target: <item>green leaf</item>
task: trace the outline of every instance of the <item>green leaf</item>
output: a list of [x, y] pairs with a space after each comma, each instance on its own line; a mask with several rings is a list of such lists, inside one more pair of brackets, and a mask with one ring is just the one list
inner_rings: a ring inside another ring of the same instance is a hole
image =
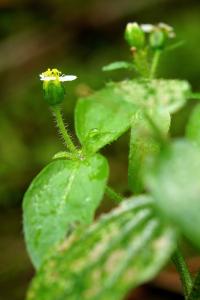
[[180, 229], [185, 236], [195, 245], [200, 248], [200, 217], [199, 219], [200, 206], [200, 149], [186, 140], [181, 140], [175, 142], [170, 146], [162, 151], [160, 156], [153, 167], [152, 165], [146, 178], [146, 184], [156, 201], [154, 202], [157, 204], [164, 216], [171, 219]]
[[[143, 175], [144, 168], [148, 159], [151, 159], [152, 156], [158, 155], [160, 147], [159, 141], [155, 139], [153, 128], [152, 128], [142, 111], [139, 111], [133, 122], [131, 129], [130, 147], [129, 154], [129, 167], [128, 174], [129, 186], [131, 190], [135, 193], [140, 193], [144, 190]], [[167, 111], [155, 109], [151, 111], [149, 115], [153, 120], [163, 136], [165, 138], [169, 130], [170, 124], [170, 115]]]
[[43, 260], [48, 250], [56, 243], [63, 239], [73, 228], [76, 224], [88, 224], [92, 222], [95, 211], [101, 201], [104, 191], [108, 175], [108, 166], [105, 158], [98, 154], [85, 161], [80, 161], [58, 160], [51, 163], [41, 171], [33, 181], [25, 194], [23, 202], [23, 218], [25, 238], [28, 250], [34, 265], [38, 268]]
[[102, 68], [102, 71], [111, 71], [121, 69], [134, 69], [134, 65], [131, 63], [124, 61], [116, 61], [118, 62], [114, 62], [107, 65]]
[[77, 136], [86, 151], [93, 153], [99, 150], [99, 149], [115, 140], [129, 128], [132, 120], [133, 120], [138, 109], [143, 109], [150, 110], [156, 107], [167, 111], [170, 113], [174, 112], [181, 108], [184, 104], [190, 91], [190, 86], [186, 81], [174, 80], [129, 80], [116, 83], [111, 83], [101, 90], [88, 97], [80, 99], [77, 104], [75, 112], [75, 124]]
[[186, 135], [188, 139], [189, 139], [199, 146], [200, 146], [200, 104], [196, 105], [191, 115], [190, 116], [188, 123], [186, 127]]
[[175, 112], [185, 105], [185, 103], [191, 92], [190, 86], [188, 82], [183, 80], [166, 80], [162, 79], [148, 80], [142, 80], [124, 81], [119, 83], [115, 88], [125, 95], [124, 96], [123, 100], [133, 104], [148, 109], [154, 107], [160, 107], [167, 110], [170, 114]]
[[124, 94], [119, 91], [116, 91], [113, 87], [113, 85], [110, 85], [91, 96], [79, 100], [76, 107], [75, 114], [75, 125], [77, 134], [86, 152], [93, 153], [97, 151], [104, 146], [118, 138], [121, 135], [130, 127], [131, 119], [136, 109], [132, 104], [127, 102], [123, 101]]
[[157, 274], [167, 261], [172, 253], [175, 245], [175, 234], [173, 230], [158, 219], [153, 211], [151, 198], [144, 196], [136, 198], [132, 198], [123, 202], [119, 207], [110, 213], [103, 216], [84, 233], [82, 232], [74, 234], [70, 239], [60, 245], [54, 253], [43, 265], [33, 281], [29, 291], [27, 299], [32, 300], [38, 299], [43, 300], [67, 299], [74, 300], [78, 299], [85, 300], [122, 300], [130, 289], [153, 278]]

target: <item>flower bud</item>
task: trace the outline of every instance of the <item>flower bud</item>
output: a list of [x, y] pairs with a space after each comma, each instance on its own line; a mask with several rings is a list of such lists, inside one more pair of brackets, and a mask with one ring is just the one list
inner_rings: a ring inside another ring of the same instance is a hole
[[138, 24], [134, 22], [135, 23], [128, 23], [125, 30], [125, 39], [131, 47], [135, 47], [136, 49], [140, 49], [144, 47], [145, 43], [145, 35], [143, 31]]
[[167, 38], [166, 33], [161, 30], [157, 30], [157, 29], [153, 31], [150, 35], [149, 39], [150, 47], [155, 50], [162, 50], [164, 48]]
[[78, 76], [71, 75], [67, 75], [61, 74], [61, 72], [56, 69], [48, 69], [47, 71], [41, 74], [40, 73], [40, 78], [43, 82], [44, 97], [48, 103], [49, 104], [53, 106], [53, 105], [57, 105], [61, 103], [64, 100], [65, 90], [63, 85], [62, 82], [75, 80]]
[[48, 104], [52, 105], [56, 105], [62, 103], [64, 99], [65, 91], [63, 84], [57, 79], [50, 81], [44, 81], [43, 83], [44, 97]]

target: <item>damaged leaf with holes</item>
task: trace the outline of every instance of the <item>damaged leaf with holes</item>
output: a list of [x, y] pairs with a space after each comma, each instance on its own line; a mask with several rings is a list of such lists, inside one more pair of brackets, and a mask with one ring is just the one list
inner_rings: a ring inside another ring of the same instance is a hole
[[88, 300], [118, 300], [122, 299], [130, 289], [153, 278], [166, 263], [174, 250], [176, 234], [172, 228], [162, 222], [156, 215], [153, 208], [153, 202], [151, 198], [147, 196], [141, 196], [126, 200], [117, 208], [103, 216], [86, 231], [74, 233], [69, 239], [57, 246], [52, 256], [47, 259], [39, 271], [32, 283], [28, 295], [28, 300], [34, 300], [38, 299], [43, 300], [68, 299], [73, 300], [77, 299]]

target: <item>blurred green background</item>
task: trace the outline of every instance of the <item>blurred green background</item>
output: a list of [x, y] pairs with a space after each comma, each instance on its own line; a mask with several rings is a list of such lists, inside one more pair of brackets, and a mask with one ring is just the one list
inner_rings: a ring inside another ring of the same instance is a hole
[[[57, 67], [67, 74], [75, 74], [79, 79], [66, 85], [66, 99], [63, 111], [70, 128], [73, 132], [73, 111], [77, 98], [103, 86], [106, 81], [132, 77], [132, 73], [121, 71], [117, 72], [103, 73], [101, 69], [103, 65], [116, 60], [126, 60], [130, 56], [128, 48], [124, 42], [123, 35], [124, 27], [128, 21], [136, 21], [140, 23], [154, 23], [162, 21], [171, 24], [175, 29], [178, 40], [185, 40], [185, 45], [163, 55], [159, 69], [159, 75], [166, 78], [184, 78], [189, 80], [195, 90], [200, 91], [200, 29], [200, 2], [192, 0], [65, 0], [0, 0], [0, 138], [0, 288], [0, 300], [17, 300], [24, 299], [25, 291], [33, 273], [32, 267], [26, 254], [23, 239], [21, 219], [21, 205], [23, 194], [31, 180], [52, 157], [58, 151], [63, 149], [62, 142], [56, 136], [56, 129], [49, 109], [43, 98], [41, 83], [38, 76], [49, 67]], [[124, 135], [120, 141], [103, 150], [109, 158], [113, 174], [110, 181], [120, 192], [126, 192], [127, 146], [128, 135]], [[191, 102], [188, 106], [173, 118], [172, 135], [179, 135], [183, 133], [186, 120], [193, 103]], [[153, 293], [153, 299], [160, 299]]]

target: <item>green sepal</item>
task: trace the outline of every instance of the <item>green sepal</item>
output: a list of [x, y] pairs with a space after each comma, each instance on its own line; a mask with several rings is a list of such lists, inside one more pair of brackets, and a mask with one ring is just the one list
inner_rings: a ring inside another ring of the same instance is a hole
[[165, 32], [161, 30], [157, 30], [153, 31], [150, 35], [149, 40], [150, 47], [155, 50], [161, 50], [163, 49], [165, 45], [167, 40], [167, 36]]
[[65, 90], [63, 84], [58, 80], [51, 80], [49, 81], [44, 81], [43, 84], [44, 97], [48, 104], [53, 106], [56, 105], [57, 105], [63, 102], [65, 94]]
[[131, 47], [135, 47], [137, 49], [142, 49], [145, 45], [145, 35], [143, 31], [140, 27], [136, 22], [132, 23], [128, 23], [125, 30], [125, 39], [127, 42]]

